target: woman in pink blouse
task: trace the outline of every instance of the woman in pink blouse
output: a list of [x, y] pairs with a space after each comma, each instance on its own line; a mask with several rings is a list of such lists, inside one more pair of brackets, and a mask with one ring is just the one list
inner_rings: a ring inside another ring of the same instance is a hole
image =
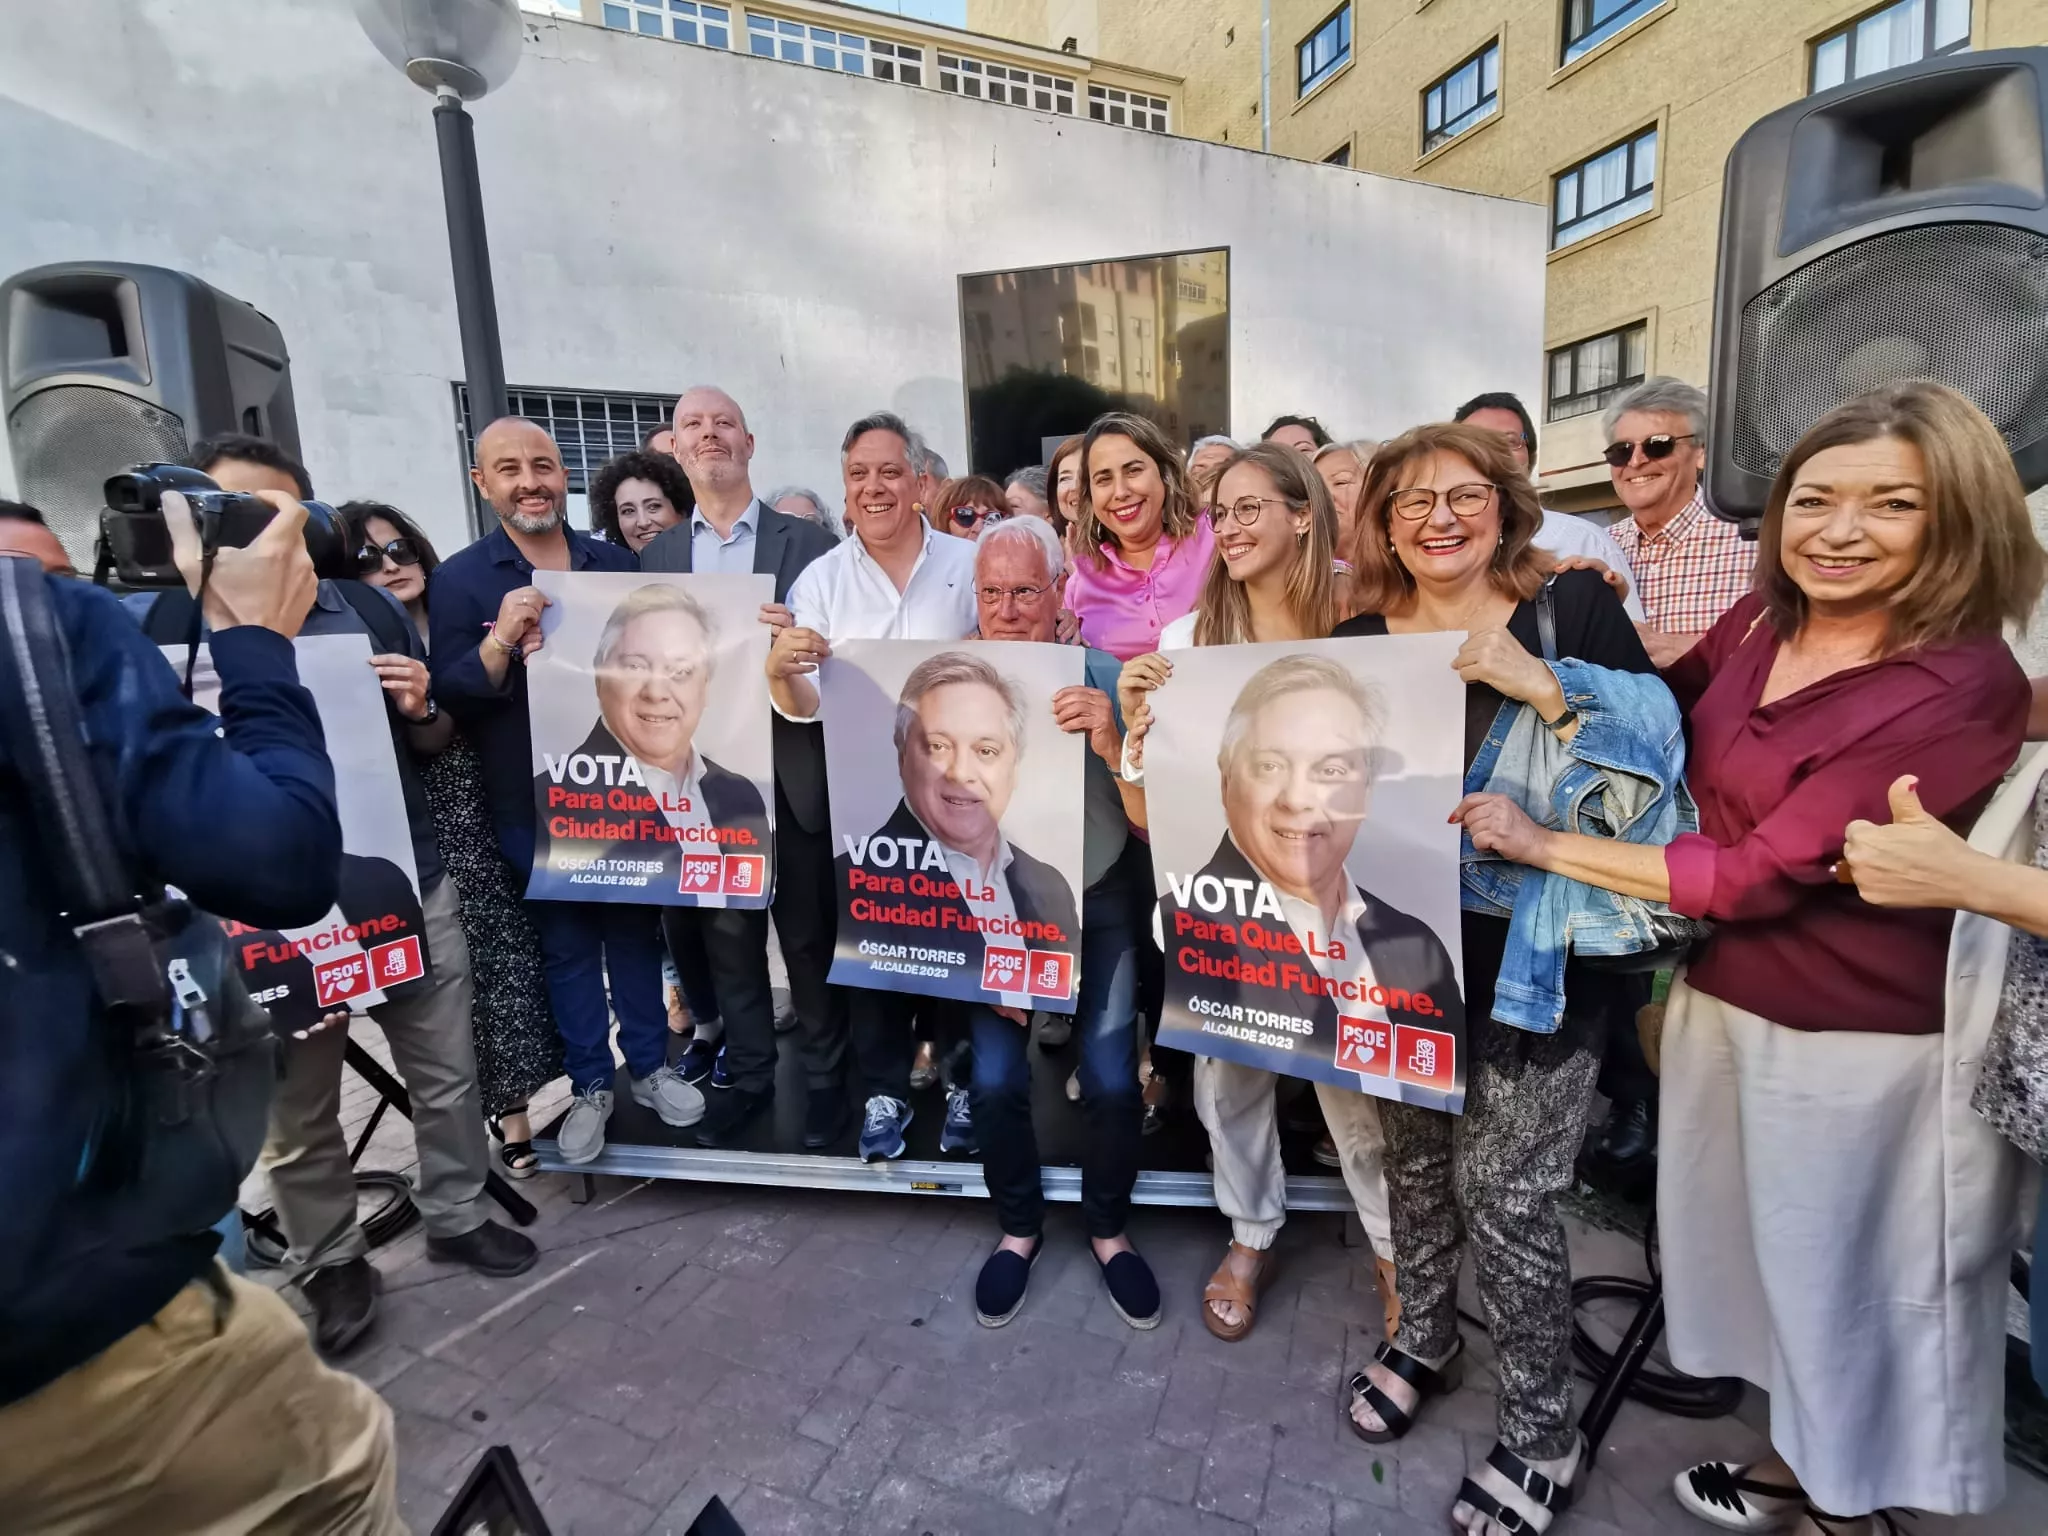
[[1837, 877], [1848, 822], [1885, 816], [1890, 783], [1913, 773], [1928, 813], [1966, 829], [2014, 760], [2027, 726], [2029, 685], [2001, 638], [2001, 624], [2026, 622], [2045, 571], [2008, 451], [1995, 428], [1959, 393], [1914, 380], [1871, 392], [1828, 415], [1784, 458], [1761, 525], [1756, 586], [1665, 676], [1685, 711], [1700, 830], [1659, 849], [1539, 828], [1498, 796], [1468, 796], [1457, 812], [1478, 848], [1714, 922], [1671, 992], [1663, 1035], [1659, 1216], [1672, 1360], [1695, 1376], [1737, 1375], [1769, 1390], [1773, 1456], [1749, 1468], [1706, 1462], [1676, 1479], [1678, 1501], [1701, 1518], [1737, 1531], [1797, 1523], [1800, 1536], [1861, 1536], [1889, 1529], [1892, 1505], [1959, 1514], [1989, 1511], [2002, 1497], [2003, 1328], [2010, 1226], [1984, 1182], [1957, 1176], [1967, 1159], [1944, 1025], [1951, 912], [1873, 907]]
[[1083, 470], [1078, 516], [1069, 541], [1074, 564], [1066, 586], [1065, 605], [1079, 620], [1083, 642], [1125, 661], [1158, 650], [1161, 633], [1169, 623], [1193, 610], [1213, 551], [1213, 532], [1199, 517], [1180, 452], [1154, 423], [1135, 414], [1111, 413], [1096, 419], [1085, 436], [1080, 455]]

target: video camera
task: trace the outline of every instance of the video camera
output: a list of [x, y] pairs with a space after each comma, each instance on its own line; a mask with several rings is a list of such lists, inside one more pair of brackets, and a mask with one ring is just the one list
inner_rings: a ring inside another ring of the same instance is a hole
[[[254, 494], [222, 491], [210, 477], [195, 469], [168, 463], [147, 463], [107, 479], [100, 531], [101, 567], [110, 564], [122, 585], [142, 589], [182, 587], [185, 582], [175, 563], [161, 496], [171, 490], [186, 496], [204, 551], [247, 547], [275, 515], [275, 508]], [[322, 501], [301, 499], [308, 513], [303, 536], [317, 576], [341, 580], [353, 576], [344, 521], [336, 510]]]

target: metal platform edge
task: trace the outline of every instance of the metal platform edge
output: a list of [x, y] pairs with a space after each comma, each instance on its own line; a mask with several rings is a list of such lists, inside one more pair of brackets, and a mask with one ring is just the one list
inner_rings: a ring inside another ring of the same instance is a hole
[[[658, 1179], [859, 1192], [989, 1198], [978, 1162], [898, 1160], [867, 1163], [853, 1157], [752, 1152], [610, 1142], [597, 1159], [574, 1165], [561, 1160], [553, 1139], [534, 1139], [541, 1172], [570, 1175], [602, 1175], [632, 1179]], [[1215, 1205], [1212, 1175], [1207, 1173], [1141, 1170], [1133, 1190], [1133, 1204], [1212, 1209]], [[1349, 1212], [1354, 1208], [1346, 1187], [1339, 1177], [1288, 1175], [1285, 1202], [1290, 1211]], [[1041, 1168], [1046, 1199], [1077, 1203], [1081, 1196], [1081, 1169], [1062, 1165]]]

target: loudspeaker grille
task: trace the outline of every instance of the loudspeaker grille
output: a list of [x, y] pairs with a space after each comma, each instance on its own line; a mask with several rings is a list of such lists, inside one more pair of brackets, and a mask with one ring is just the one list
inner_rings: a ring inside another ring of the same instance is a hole
[[8, 418], [9, 440], [21, 499], [39, 508], [80, 570], [90, 569], [107, 477], [140, 462], [182, 460], [189, 447], [181, 419], [130, 395], [91, 386], [60, 385], [22, 399]]

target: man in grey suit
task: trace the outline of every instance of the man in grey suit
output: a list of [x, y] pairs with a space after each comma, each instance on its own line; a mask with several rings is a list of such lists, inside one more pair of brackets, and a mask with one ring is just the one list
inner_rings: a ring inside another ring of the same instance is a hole
[[[717, 387], [697, 386], [683, 393], [675, 408], [673, 453], [689, 479], [698, 503], [688, 520], [661, 533], [640, 552], [640, 571], [772, 574], [775, 600], [762, 608], [762, 621], [779, 630], [793, 621], [784, 604], [790, 585], [805, 567], [835, 546], [831, 535], [815, 523], [771, 510], [756, 496], [748, 474], [755, 443], [739, 404]], [[839, 1088], [839, 1067], [848, 1030], [844, 995], [826, 983], [834, 946], [836, 911], [829, 873], [831, 852], [820, 727], [778, 717], [773, 721], [776, 795], [774, 919], [787, 962], [809, 1086]], [[695, 1132], [699, 1145], [728, 1146], [772, 1097], [776, 1054], [767, 955], [767, 914], [757, 910], [668, 908], [663, 915], [671, 949], [680, 955], [701, 945], [723, 1021], [729, 1090], [714, 1094]], [[708, 1051], [693, 1052], [692, 1072], [709, 1074]], [[806, 1143], [818, 1132], [838, 1127], [806, 1125]]]

